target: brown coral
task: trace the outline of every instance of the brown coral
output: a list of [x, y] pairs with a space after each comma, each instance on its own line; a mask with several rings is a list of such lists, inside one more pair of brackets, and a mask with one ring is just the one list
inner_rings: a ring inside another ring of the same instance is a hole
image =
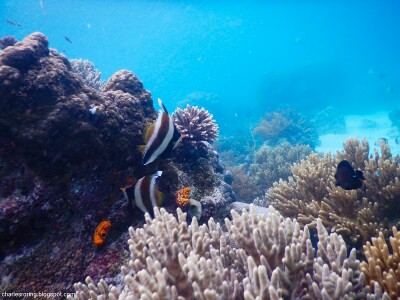
[[[380, 229], [386, 234], [388, 229], [386, 218], [397, 220], [394, 212], [399, 210], [400, 190], [399, 176], [400, 172], [400, 167], [397, 159], [392, 156], [387, 145], [381, 145], [381, 156], [376, 150], [374, 156], [368, 157], [369, 147], [367, 140], [348, 139], [344, 145], [344, 151], [338, 153], [332, 157], [330, 153], [322, 157], [312, 153], [308, 158], [293, 166], [293, 176], [287, 181], [276, 182], [273, 187], [268, 190], [266, 196], [273, 206], [279, 210], [285, 216], [298, 218], [300, 223], [315, 226], [315, 220], [319, 217], [327, 228], [342, 235], [347, 241], [358, 248], [372, 236], [377, 236]], [[335, 186], [334, 174], [337, 163], [345, 158], [352, 163], [354, 167], [362, 170], [366, 179], [363, 189], [347, 191]]]
[[374, 288], [377, 283], [380, 286], [382, 291], [386, 292], [390, 297], [392, 299], [398, 299], [400, 292], [400, 233], [394, 226], [392, 229], [393, 235], [390, 239], [390, 244], [389, 246], [385, 240], [384, 233], [380, 232], [378, 238], [372, 238], [372, 243], [368, 242], [364, 246], [364, 251], [367, 262], [361, 262], [361, 269], [365, 276], [371, 288]]
[[180, 133], [185, 135], [185, 140], [190, 140], [195, 142], [204, 141], [208, 141], [210, 142], [216, 140], [218, 136], [218, 126], [213, 118], [213, 115], [203, 108], [200, 108], [196, 106], [192, 106], [192, 107], [188, 104], [186, 108], [183, 109], [177, 108], [174, 114], [174, 122], [177, 128]]

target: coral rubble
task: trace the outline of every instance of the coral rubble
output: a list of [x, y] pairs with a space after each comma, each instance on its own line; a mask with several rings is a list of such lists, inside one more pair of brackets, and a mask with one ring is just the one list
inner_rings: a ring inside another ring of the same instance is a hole
[[[400, 221], [395, 214], [399, 210], [400, 196], [400, 184], [399, 180], [400, 166], [397, 158], [392, 156], [387, 145], [381, 145], [381, 155], [376, 150], [374, 155], [368, 156], [369, 146], [367, 140], [348, 139], [344, 145], [344, 150], [331, 157], [330, 152], [321, 157], [316, 154], [312, 154], [299, 163], [292, 165], [293, 176], [286, 181], [281, 180], [277, 182], [270, 188], [265, 196], [275, 208], [279, 210], [284, 216], [297, 218], [300, 223], [315, 227], [317, 218], [320, 218], [327, 228], [342, 235], [348, 243], [361, 249], [362, 244], [369, 240], [371, 236], [377, 236], [380, 229], [386, 234], [388, 230], [387, 219], [392, 222]], [[354, 167], [363, 171], [366, 179], [362, 189], [347, 191], [335, 186], [334, 176], [336, 165], [343, 159], [350, 161]]]
[[180, 133], [185, 135], [185, 140], [189, 140], [194, 142], [205, 141], [211, 142], [216, 140], [218, 136], [218, 126], [213, 118], [213, 115], [203, 108], [200, 108], [196, 106], [192, 106], [192, 107], [188, 104], [186, 108], [183, 109], [177, 108], [174, 114], [174, 121], [177, 128]]
[[364, 286], [364, 275], [360, 270], [360, 262], [356, 259], [354, 248], [347, 256], [347, 248], [342, 238], [334, 233], [329, 235], [321, 221], [317, 222], [319, 243], [315, 258], [307, 226], [302, 231], [297, 221], [284, 218], [271, 208], [266, 215], [255, 214], [254, 207], [250, 207], [250, 213], [245, 210], [240, 214], [232, 210], [233, 221], [225, 220], [228, 233], [222, 231], [220, 224], [210, 218], [207, 225], [199, 225], [194, 217], [190, 226], [186, 221], [186, 215], [179, 210], [177, 218], [163, 210], [155, 209], [155, 219], [146, 216], [146, 224], [143, 228], [129, 229], [130, 238], [128, 242], [131, 254], [129, 263], [121, 267], [121, 272], [124, 277], [123, 287], [108, 285], [103, 280], [96, 284], [89, 276], [86, 280], [86, 284], [78, 283], [74, 285], [76, 292], [75, 296], [68, 299], [153, 299], [156, 295], [157, 299], [296, 299], [365, 299], [369, 288]]

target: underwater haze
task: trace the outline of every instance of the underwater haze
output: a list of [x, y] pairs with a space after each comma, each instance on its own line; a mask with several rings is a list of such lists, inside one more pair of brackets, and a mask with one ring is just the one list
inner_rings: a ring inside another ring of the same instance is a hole
[[[167, 105], [184, 106], [188, 103], [206, 107], [218, 120], [222, 131], [246, 129], [269, 109], [286, 105], [298, 107], [306, 112], [310, 110], [319, 110], [332, 105], [345, 114], [372, 113], [378, 110], [389, 110], [396, 106], [400, 98], [400, 28], [400, 2], [396, 0], [380, 1], [94, 1], [2, 0], [0, 6], [1, 20], [9, 19], [20, 23], [22, 27], [13, 26], [3, 21], [0, 26], [0, 35], [13, 35], [19, 39], [34, 31], [40, 31], [50, 39], [50, 46], [64, 52], [70, 58], [82, 58], [90, 60], [102, 73], [102, 78], [106, 80], [114, 72], [121, 69], [132, 70], [143, 82], [145, 87], [150, 90], [154, 98], [160, 97]], [[70, 37], [72, 43], [67, 42], [64, 36]]]

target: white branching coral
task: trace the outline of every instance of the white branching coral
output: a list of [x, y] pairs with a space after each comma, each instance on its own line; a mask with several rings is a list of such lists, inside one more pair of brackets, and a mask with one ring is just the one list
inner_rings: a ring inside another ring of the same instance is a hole
[[146, 225], [137, 229], [129, 228], [130, 238], [128, 242], [131, 255], [128, 265], [121, 268], [125, 283], [121, 290], [102, 281], [97, 284], [88, 277], [85, 284], [79, 283], [74, 285], [76, 292], [75, 296], [68, 299], [180, 299], [244, 299], [248, 300], [259, 299], [365, 299], [369, 290], [364, 284], [364, 275], [360, 270], [360, 262], [356, 259], [354, 248], [347, 257], [347, 249], [343, 239], [335, 233], [329, 235], [319, 218], [317, 224], [319, 241], [315, 257], [307, 225], [302, 231], [297, 220], [285, 219], [271, 207], [266, 215], [257, 214], [254, 207], [250, 205], [250, 212], [243, 210], [241, 215], [232, 210], [232, 221], [225, 220], [227, 232], [222, 231], [220, 224], [210, 219], [207, 225], [198, 225], [195, 217], [189, 226], [186, 221], [186, 214], [177, 209], [177, 218], [163, 210], [155, 209], [155, 218], [151, 219], [146, 213]]
[[98, 91], [102, 90], [106, 83], [105, 81], [101, 80], [101, 72], [97, 69], [95, 67], [93, 63], [87, 60], [77, 59], [71, 59], [70, 61], [72, 69], [75, 73], [77, 73], [86, 85], [91, 87]]
[[177, 108], [174, 114], [174, 121], [176, 126], [178, 130], [181, 134], [185, 134], [187, 140], [191, 140], [196, 142], [201, 141], [206, 141], [211, 142], [217, 139], [218, 135], [218, 126], [213, 118], [213, 115], [209, 113], [206, 109], [195, 106], [190, 107], [189, 103], [186, 108], [183, 109]]

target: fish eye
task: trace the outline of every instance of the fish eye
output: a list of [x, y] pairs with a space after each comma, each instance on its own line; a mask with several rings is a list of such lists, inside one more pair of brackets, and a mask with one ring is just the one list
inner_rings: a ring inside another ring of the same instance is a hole
[[103, 233], [101, 233], [101, 237], [104, 238], [106, 237], [106, 235], [103, 231]]

